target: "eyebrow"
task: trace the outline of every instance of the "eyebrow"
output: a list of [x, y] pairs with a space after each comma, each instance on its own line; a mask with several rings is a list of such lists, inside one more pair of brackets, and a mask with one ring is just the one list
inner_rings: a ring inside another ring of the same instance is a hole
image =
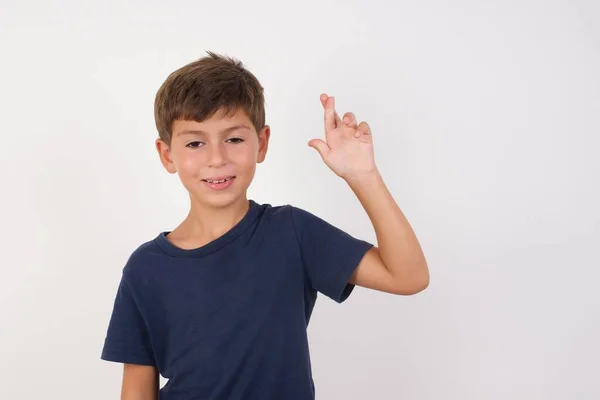
[[[239, 124], [237, 125], [231, 126], [220, 131], [219, 134], [226, 134], [239, 129], [247, 129], [251, 130], [252, 129], [248, 126], [244, 124]], [[192, 134], [201, 135], [208, 135], [208, 133], [204, 131], [200, 130], [192, 129], [188, 129], [179, 132], [175, 134], [175, 136], [188, 135]]]

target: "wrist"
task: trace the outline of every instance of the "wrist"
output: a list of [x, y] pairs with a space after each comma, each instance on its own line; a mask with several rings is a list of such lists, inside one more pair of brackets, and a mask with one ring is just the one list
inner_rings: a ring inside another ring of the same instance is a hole
[[343, 178], [351, 187], [361, 187], [366, 185], [369, 186], [382, 181], [382, 177], [378, 169], [375, 166], [372, 170], [360, 173], [351, 174]]

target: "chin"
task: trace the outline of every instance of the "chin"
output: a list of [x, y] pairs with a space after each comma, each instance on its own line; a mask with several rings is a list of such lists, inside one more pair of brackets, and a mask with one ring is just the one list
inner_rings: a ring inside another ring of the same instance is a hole
[[234, 205], [239, 202], [246, 200], [246, 193], [244, 192], [236, 191], [216, 193], [207, 193], [203, 190], [198, 193], [194, 196], [197, 202], [208, 208], [221, 209], [229, 207]]
[[234, 197], [232, 196], [225, 196], [218, 198], [205, 199], [209, 201], [204, 203], [208, 205], [212, 208], [220, 209], [227, 208], [234, 205], [239, 202], [245, 200], [245, 196], [239, 195]]

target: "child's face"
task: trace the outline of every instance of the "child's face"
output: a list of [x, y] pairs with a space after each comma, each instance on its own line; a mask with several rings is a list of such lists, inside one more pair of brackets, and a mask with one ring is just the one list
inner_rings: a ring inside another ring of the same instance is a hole
[[195, 200], [212, 207], [222, 207], [232, 203], [244, 196], [254, 177], [256, 165], [264, 160], [266, 153], [271, 129], [267, 126], [257, 133], [245, 112], [239, 110], [232, 116], [225, 117], [219, 112], [209, 119], [202, 122], [176, 120], [173, 124], [171, 145], [169, 149], [164, 142], [157, 140], [157, 146], [164, 166], [169, 172], [178, 174], [184, 186]]

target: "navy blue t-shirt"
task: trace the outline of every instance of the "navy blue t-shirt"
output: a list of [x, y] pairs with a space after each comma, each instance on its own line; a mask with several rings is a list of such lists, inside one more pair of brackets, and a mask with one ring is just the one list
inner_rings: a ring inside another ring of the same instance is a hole
[[156, 366], [161, 375], [169, 380], [158, 396], [161, 400], [190, 399], [261, 399], [311, 400], [315, 398], [307, 336], [307, 326], [319, 292], [340, 303], [348, 297], [353, 288], [348, 280], [371, 244], [350, 235], [308, 212], [289, 205], [276, 207], [250, 201], [250, 207], [243, 219], [221, 237], [199, 248], [191, 250], [181, 249], [168, 241], [164, 232], [134, 251], [123, 270], [101, 358], [108, 361]]

